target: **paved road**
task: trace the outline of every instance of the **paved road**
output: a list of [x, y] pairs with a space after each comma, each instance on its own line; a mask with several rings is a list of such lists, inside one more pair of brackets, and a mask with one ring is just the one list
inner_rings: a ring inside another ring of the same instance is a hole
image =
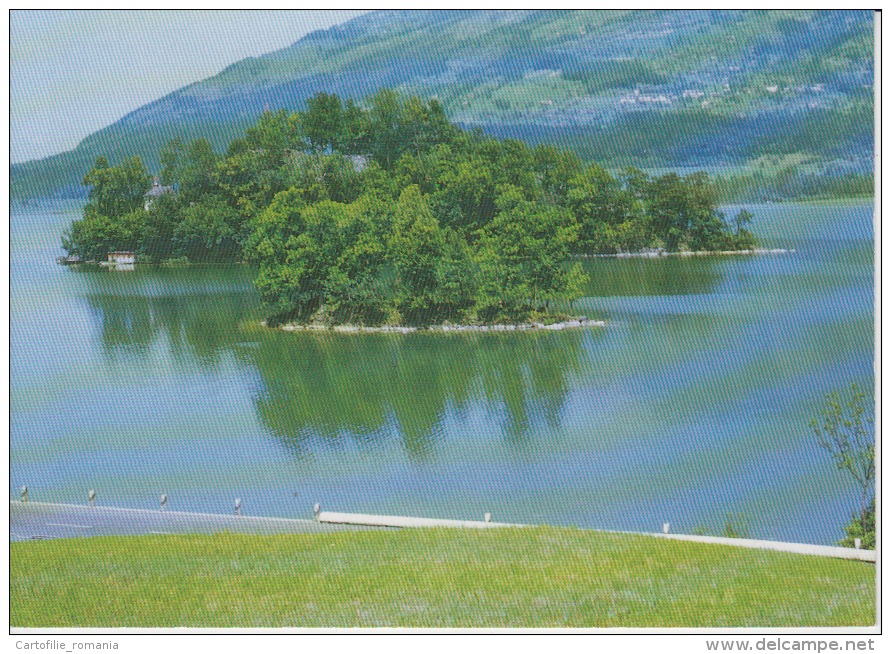
[[[257, 534], [316, 533], [353, 529], [444, 526], [477, 527], [523, 526], [448, 520], [320, 512], [319, 521], [307, 520], [134, 509], [79, 505], [10, 501], [10, 541], [116, 535], [172, 534], [233, 532]], [[876, 551], [818, 545], [678, 534], [644, 534], [614, 531], [610, 533], [632, 536], [645, 536], [729, 546], [876, 562]]]
[[117, 508], [96, 506], [10, 501], [10, 541], [113, 535], [178, 534], [189, 533], [216, 533], [224, 531], [257, 534], [304, 533], [330, 532], [358, 528], [339, 525], [321, 524], [312, 520], [306, 520], [260, 517]]

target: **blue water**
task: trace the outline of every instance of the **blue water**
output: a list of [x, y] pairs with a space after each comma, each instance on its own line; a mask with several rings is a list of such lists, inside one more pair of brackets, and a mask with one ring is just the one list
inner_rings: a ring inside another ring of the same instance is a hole
[[838, 539], [858, 501], [857, 489], [834, 465], [806, 428], [826, 393], [857, 382], [873, 393], [874, 329], [873, 213], [871, 205], [749, 205], [756, 217], [753, 228], [766, 246], [796, 249], [787, 255], [653, 260], [598, 260], [587, 263], [593, 282], [576, 309], [608, 321], [604, 329], [541, 334], [353, 335], [282, 333], [257, 326], [263, 314], [247, 268], [195, 267], [183, 270], [77, 271], [58, 266], [59, 235], [80, 207], [59, 202], [18, 209], [11, 215], [11, 496], [27, 483], [33, 500], [83, 502], [92, 487], [105, 504], [151, 508], [165, 492], [171, 509], [229, 513], [237, 496], [248, 514], [308, 517], [315, 501], [332, 510], [479, 519], [488, 510], [497, 520], [655, 531], [668, 521], [674, 531], [721, 533], [727, 520], [746, 523], [753, 537], [829, 544]]

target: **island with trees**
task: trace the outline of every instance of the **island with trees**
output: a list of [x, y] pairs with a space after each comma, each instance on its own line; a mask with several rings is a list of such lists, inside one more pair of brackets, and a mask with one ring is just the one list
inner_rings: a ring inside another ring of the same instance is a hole
[[500, 140], [451, 124], [436, 99], [425, 101], [383, 89], [360, 104], [321, 92], [308, 100], [305, 112], [268, 111], [221, 155], [204, 138], [188, 143], [176, 138], [161, 149], [159, 181], [173, 192], [148, 195], [153, 179], [136, 156], [113, 166], [101, 157], [83, 181], [91, 189], [83, 214], [62, 237], [67, 254], [85, 261], [103, 261], [109, 252], [134, 251], [141, 263], [246, 262], [257, 269], [255, 284], [267, 309], [267, 324], [385, 326], [543, 324], [572, 318], [572, 305], [590, 282], [578, 257], [651, 251], [670, 252], [753, 251], [756, 241], [746, 227], [753, 216], [744, 210], [728, 220], [717, 207], [717, 194], [706, 173], [650, 175], [630, 168], [615, 176], [596, 163], [584, 163], [569, 150], [510, 139]]

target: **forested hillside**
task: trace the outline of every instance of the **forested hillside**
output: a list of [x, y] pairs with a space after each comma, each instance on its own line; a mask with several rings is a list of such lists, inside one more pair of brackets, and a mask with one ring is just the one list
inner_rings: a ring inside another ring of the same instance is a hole
[[532, 145], [546, 141], [571, 148], [584, 160], [598, 161], [614, 171], [628, 164], [649, 169], [695, 167], [720, 173], [719, 186], [728, 197], [761, 193], [761, 197], [867, 193], [871, 190], [873, 146], [873, 12], [653, 11], [374, 12], [332, 29], [310, 34], [287, 49], [234, 64], [215, 77], [187, 87], [143, 107], [84, 140], [74, 151], [11, 167], [13, 197], [81, 193], [80, 182], [100, 153], [114, 164], [136, 153], [155, 171], [159, 147], [176, 136], [188, 141], [204, 136], [218, 152], [256, 120], [265, 108], [302, 111], [305, 99], [322, 90], [359, 101], [383, 87], [438, 100], [450, 121], [499, 136], [520, 138]]

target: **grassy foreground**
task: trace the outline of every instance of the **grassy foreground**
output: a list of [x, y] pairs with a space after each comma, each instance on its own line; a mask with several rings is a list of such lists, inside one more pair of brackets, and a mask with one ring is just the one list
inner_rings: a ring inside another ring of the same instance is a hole
[[527, 529], [365, 531], [286, 536], [212, 535], [110, 537], [10, 543], [10, 622], [13, 627], [101, 626], [110, 627], [666, 627], [873, 625], [876, 612], [876, 566], [867, 563], [560, 528]]

